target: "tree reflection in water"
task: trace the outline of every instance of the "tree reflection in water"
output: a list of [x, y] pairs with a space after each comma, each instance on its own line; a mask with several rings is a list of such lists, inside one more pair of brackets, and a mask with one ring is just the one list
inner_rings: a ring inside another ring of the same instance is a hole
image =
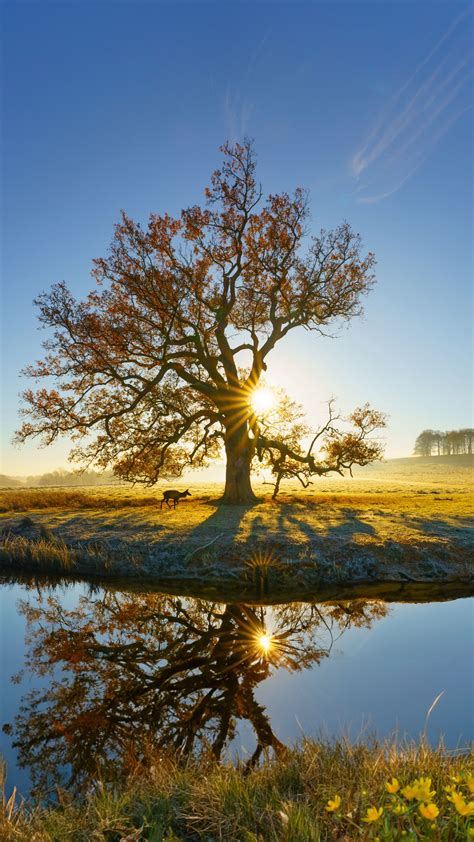
[[361, 600], [335, 604], [288, 604], [270, 608], [236, 604], [225, 604], [157, 594], [139, 595], [102, 592], [100, 596], [82, 597], [75, 610], [65, 610], [56, 596], [39, 597], [36, 606], [23, 602], [21, 608], [29, 623], [26, 669], [40, 676], [48, 676], [50, 684], [27, 694], [15, 722], [15, 746], [19, 749], [20, 765], [29, 766], [34, 784], [45, 788], [58, 782], [58, 769], [68, 769], [67, 785], [79, 789], [99, 773], [105, 780], [125, 773], [155, 752], [172, 750], [183, 755], [206, 751], [218, 759], [233, 737], [239, 720], [248, 720], [255, 731], [257, 746], [247, 765], [254, 765], [266, 747], [279, 753], [285, 749], [273, 732], [267, 711], [255, 698], [255, 687], [280, 666], [292, 671], [306, 668], [328, 656], [334, 641], [349, 626], [369, 626], [374, 620], [385, 615], [387, 608], [382, 602]]

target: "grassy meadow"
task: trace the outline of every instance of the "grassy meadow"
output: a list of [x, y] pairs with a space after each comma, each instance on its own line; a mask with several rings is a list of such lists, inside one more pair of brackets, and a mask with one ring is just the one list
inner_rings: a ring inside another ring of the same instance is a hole
[[[271, 546], [277, 556], [304, 563], [327, 559], [332, 572], [343, 578], [345, 559], [367, 556], [380, 572], [387, 563], [404, 564], [409, 576], [421, 577], [429, 571], [429, 565], [451, 565], [453, 571], [469, 577], [473, 570], [471, 532], [473, 510], [472, 483], [472, 456], [449, 460], [397, 459], [357, 472], [353, 478], [318, 480], [306, 490], [288, 483], [276, 501], [271, 500], [272, 487], [256, 482], [254, 486], [261, 502], [253, 506], [218, 507], [218, 499], [223, 487], [219, 484], [200, 482], [198, 474], [189, 482], [164, 483], [155, 489], [133, 487], [63, 488], [17, 488], [0, 490], [0, 530], [29, 516], [42, 531], [41, 540], [34, 549], [38, 566], [56, 554], [58, 569], [73, 568], [82, 552], [82, 573], [89, 563], [95, 571], [100, 553], [107, 554], [118, 575], [134, 575], [141, 564], [143, 575], [151, 576], [168, 571], [189, 574], [200, 572], [199, 563], [207, 564], [209, 576], [237, 574], [250, 554]], [[0, 550], [4, 561], [32, 556], [32, 546], [18, 538], [4, 542]], [[170, 487], [188, 488], [192, 493], [174, 509], [160, 507], [163, 491]], [[347, 567], [348, 579], [355, 569]], [[326, 579], [330, 568], [320, 574]], [[383, 575], [391, 576], [389, 566]]]
[[[245, 538], [252, 533], [285, 531], [297, 540], [305, 525], [329, 536], [335, 528], [365, 541], [371, 536], [383, 538], [399, 535], [437, 535], [463, 533], [474, 513], [473, 484], [474, 459], [462, 458], [458, 460], [397, 459], [354, 472], [354, 478], [320, 478], [306, 490], [296, 483], [285, 483], [276, 502], [271, 500], [272, 487], [257, 481], [253, 487], [262, 502], [242, 512], [245, 507], [231, 507], [240, 511], [238, 538]], [[95, 531], [140, 535], [157, 526], [157, 533], [149, 538], [156, 541], [162, 531], [181, 536], [212, 519], [208, 530], [226, 529], [226, 523], [232, 522], [228, 507], [222, 507], [223, 516], [219, 519], [217, 502], [222, 489], [220, 484], [200, 481], [197, 474], [185, 482], [177, 480], [153, 488], [106, 486], [90, 488], [30, 488], [0, 489], [0, 523], [19, 513], [30, 514], [57, 531], [86, 536]], [[181, 502], [175, 510], [160, 507], [163, 490], [189, 487], [192, 496]]]

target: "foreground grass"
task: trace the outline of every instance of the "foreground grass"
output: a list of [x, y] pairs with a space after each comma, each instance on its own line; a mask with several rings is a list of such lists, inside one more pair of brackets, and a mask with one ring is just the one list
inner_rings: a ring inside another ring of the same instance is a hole
[[47, 538], [41, 538], [37, 541], [33, 542], [20, 537], [15, 538], [6, 538], [0, 546], [0, 563], [3, 567], [10, 566], [15, 570], [27, 564], [30, 569], [36, 567], [41, 570], [46, 563], [49, 569], [62, 573], [69, 573], [78, 560], [78, 553], [71, 550], [61, 541], [52, 542]]
[[64, 791], [58, 791], [58, 804], [47, 806], [23, 802], [3, 788], [3, 802], [0, 820], [0, 838], [6, 842], [52, 842], [102, 840], [117, 842], [196, 840], [239, 840], [243, 842], [316, 842], [324, 840], [397, 840], [401, 839], [464, 840], [474, 838], [473, 815], [474, 765], [467, 756], [446, 755], [441, 746], [435, 751], [423, 743], [401, 747], [394, 744], [355, 745], [345, 741], [333, 745], [307, 740], [277, 760], [267, 760], [261, 767], [245, 774], [244, 769], [204, 760], [190, 761], [183, 765], [168, 757], [154, 757], [146, 770], [136, 767], [126, 782], [115, 786], [97, 781], [80, 801]]
[[[46, 527], [42, 526], [39, 531], [40, 537], [36, 540], [15, 536], [6, 535], [0, 543], [0, 569], [13, 573], [24, 570], [34, 574], [44, 572], [61, 575], [74, 574], [85, 570], [92, 575], [107, 572], [113, 568], [114, 562], [114, 555], [101, 545], [92, 545], [83, 546], [78, 549], [70, 548], [61, 540], [52, 535]], [[119, 554], [122, 561], [127, 560], [132, 567], [137, 567], [139, 561], [132, 552], [121, 549]], [[26, 522], [32, 523], [30, 519], [26, 518]]]

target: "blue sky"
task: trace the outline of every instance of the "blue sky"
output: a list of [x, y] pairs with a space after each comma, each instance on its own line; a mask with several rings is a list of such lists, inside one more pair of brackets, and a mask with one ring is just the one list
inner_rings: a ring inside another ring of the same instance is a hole
[[270, 357], [268, 380], [282, 385], [307, 407], [310, 419], [322, 418], [325, 400], [335, 394], [344, 412], [367, 400], [391, 416], [386, 438], [388, 456], [410, 455], [416, 434], [424, 427], [453, 428], [471, 423], [472, 135], [472, 6], [454, 2], [179, 2], [36, 2], [2, 4], [3, 71], [2, 220], [3, 254], [2, 341], [3, 456], [0, 472], [28, 475], [67, 465], [67, 442], [42, 451], [34, 443], [15, 450], [9, 442], [17, 424], [18, 392], [27, 385], [19, 369], [42, 354], [32, 298], [58, 280], [65, 279], [78, 297], [92, 288], [91, 260], [106, 253], [121, 208], [143, 222], [150, 212], [174, 212], [198, 201], [220, 159], [217, 148], [226, 140], [254, 137], [259, 159], [259, 175], [266, 193], [309, 187], [315, 231], [347, 219], [377, 256], [378, 285], [367, 300], [365, 316], [332, 341], [304, 332], [292, 335]]

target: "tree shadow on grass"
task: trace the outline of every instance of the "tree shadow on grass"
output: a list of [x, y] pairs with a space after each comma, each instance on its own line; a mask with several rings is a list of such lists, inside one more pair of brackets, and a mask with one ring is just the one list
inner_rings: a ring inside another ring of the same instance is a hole
[[96, 539], [103, 541], [117, 540], [151, 542], [156, 539], [157, 533], [167, 529], [164, 525], [145, 519], [137, 519], [136, 513], [130, 512], [119, 519], [110, 516], [109, 511], [99, 515], [89, 516], [85, 513], [66, 518], [59, 523], [51, 523], [54, 534], [58, 537], [66, 541], [73, 539], [89, 540]]
[[217, 538], [222, 537], [228, 543], [234, 541], [238, 534], [243, 520], [247, 513], [251, 511], [259, 502], [240, 505], [223, 505], [217, 506], [207, 518], [189, 532], [187, 540], [191, 549], [212, 542], [218, 546]]
[[449, 537], [459, 537], [461, 534], [468, 539], [472, 540], [472, 530], [474, 519], [466, 516], [461, 516], [453, 515], [451, 519], [432, 518], [407, 515], [403, 515], [403, 525], [414, 530], [416, 530], [427, 536], [444, 538]]
[[[334, 516], [334, 511], [328, 514], [328, 523], [323, 519], [316, 525], [310, 522], [291, 505], [283, 504], [280, 509], [277, 520], [279, 533], [289, 538], [290, 534], [300, 533], [305, 536], [309, 542], [316, 542], [327, 539], [337, 539], [347, 542], [352, 540], [359, 535], [378, 537], [379, 533], [377, 526], [366, 521], [364, 517], [366, 513], [359, 510], [347, 507], [338, 509], [336, 515], [339, 521], [335, 523], [329, 519]], [[411, 529], [420, 533], [420, 540], [425, 537], [445, 539], [450, 538], [463, 542], [467, 540], [472, 540], [472, 531], [473, 519], [466, 516], [454, 516], [450, 519], [424, 517], [408, 515], [403, 513], [393, 519], [403, 528]], [[386, 540], [391, 536], [384, 534], [380, 540]], [[394, 513], [382, 513], [387, 517], [393, 517]]]
[[[289, 535], [288, 526], [293, 527], [298, 532], [303, 535], [311, 542], [318, 542], [324, 539], [338, 539], [351, 540], [355, 535], [362, 534], [375, 536], [378, 532], [372, 525], [364, 521], [359, 515], [359, 510], [348, 508], [341, 508], [336, 511], [341, 520], [336, 523], [330, 522], [321, 524], [317, 526], [313, 525], [303, 516], [299, 516], [294, 507], [283, 503], [278, 514], [278, 532], [284, 535]], [[291, 533], [295, 534], [292, 528]]]

